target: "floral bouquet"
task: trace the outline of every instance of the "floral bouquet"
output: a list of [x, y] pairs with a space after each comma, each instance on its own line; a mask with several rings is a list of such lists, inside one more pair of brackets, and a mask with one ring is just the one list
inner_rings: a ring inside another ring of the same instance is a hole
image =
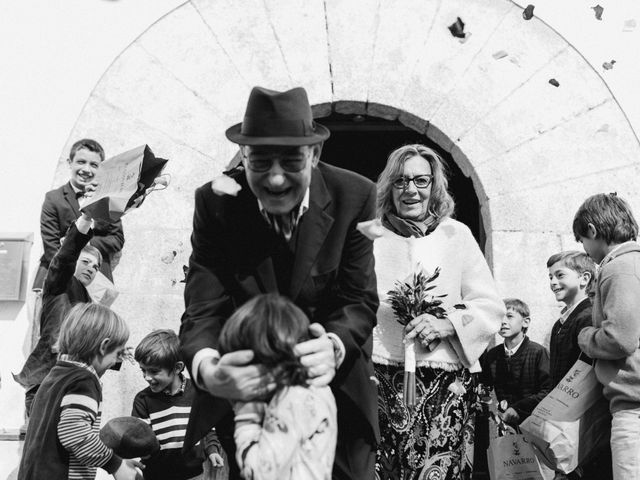
[[[420, 315], [427, 313], [437, 318], [443, 318], [447, 317], [447, 311], [443, 305], [443, 298], [448, 295], [434, 295], [430, 292], [436, 288], [435, 281], [440, 276], [440, 267], [437, 267], [431, 276], [423, 269], [415, 273], [408, 280], [395, 282], [396, 288], [388, 292], [390, 304], [398, 322], [404, 326]], [[416, 386], [415, 371], [416, 367], [415, 350], [415, 337], [405, 344], [404, 375], [404, 400], [406, 405], [410, 407], [415, 405], [416, 399]], [[429, 344], [428, 349], [433, 350], [441, 341], [437, 339]]]

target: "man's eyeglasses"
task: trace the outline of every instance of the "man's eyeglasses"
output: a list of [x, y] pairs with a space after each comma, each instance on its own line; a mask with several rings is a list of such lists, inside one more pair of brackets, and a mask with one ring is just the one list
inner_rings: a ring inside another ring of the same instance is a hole
[[246, 167], [253, 172], [261, 173], [268, 172], [271, 168], [276, 160], [284, 172], [295, 173], [299, 172], [305, 168], [307, 163], [307, 156], [297, 157], [275, 156], [260, 156], [249, 154], [245, 156], [246, 162]]
[[403, 190], [408, 187], [410, 182], [413, 182], [416, 188], [421, 189], [428, 188], [432, 181], [433, 177], [434, 176], [425, 174], [412, 177], [408, 177], [404, 176], [396, 178], [392, 183], [392, 186], [397, 189], [401, 189]]

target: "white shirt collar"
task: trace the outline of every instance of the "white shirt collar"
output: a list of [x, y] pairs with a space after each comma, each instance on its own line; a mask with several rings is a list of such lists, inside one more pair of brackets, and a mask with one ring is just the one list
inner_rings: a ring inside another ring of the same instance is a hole
[[586, 297], [569, 307], [563, 307], [562, 311], [561, 309], [561, 314], [559, 318], [560, 324], [564, 324], [564, 323], [570, 314], [574, 311], [577, 306], [581, 304], [585, 301], [589, 301], [589, 297]]
[[[303, 198], [298, 209], [298, 211], [293, 220], [293, 228], [295, 229], [300, 219], [303, 215], [309, 208], [310, 194], [310, 189], [309, 186], [306, 190]], [[267, 222], [273, 227], [267, 211], [264, 208], [260, 200], [257, 198], [258, 205], [260, 212]], [[288, 241], [290, 238], [287, 238]]]
[[526, 339], [526, 334], [519, 343], [512, 349], [507, 348], [506, 343], [507, 342], [503, 343], [505, 354], [510, 357], [514, 355], [518, 350], [524, 341], [525, 337]]

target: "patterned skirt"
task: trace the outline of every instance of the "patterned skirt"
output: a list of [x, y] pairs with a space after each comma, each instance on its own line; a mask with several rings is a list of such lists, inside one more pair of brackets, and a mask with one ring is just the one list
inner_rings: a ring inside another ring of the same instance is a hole
[[[472, 374], [466, 369], [454, 372], [422, 367], [416, 368], [416, 406], [409, 410], [403, 402], [403, 366], [374, 364], [376, 376], [379, 382], [378, 409], [381, 437], [376, 456], [376, 480], [457, 480], [470, 479], [473, 467], [473, 454], [475, 383]], [[449, 386], [456, 381], [464, 387], [464, 393], [458, 394], [449, 390]]]

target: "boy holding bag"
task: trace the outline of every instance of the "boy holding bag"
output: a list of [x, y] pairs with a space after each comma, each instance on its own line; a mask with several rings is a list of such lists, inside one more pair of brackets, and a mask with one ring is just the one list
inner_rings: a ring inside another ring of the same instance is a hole
[[638, 235], [638, 225], [628, 204], [614, 193], [594, 195], [585, 200], [574, 217], [573, 230], [576, 240], [582, 243], [587, 254], [600, 265], [595, 285], [595, 295], [593, 303], [593, 326], [583, 328], [578, 337], [578, 343], [583, 352], [596, 360], [595, 371], [598, 381], [603, 384], [603, 394], [609, 402], [609, 407], [612, 414], [611, 441], [613, 476], [614, 480], [640, 480], [640, 385], [640, 246], [635, 241]]

